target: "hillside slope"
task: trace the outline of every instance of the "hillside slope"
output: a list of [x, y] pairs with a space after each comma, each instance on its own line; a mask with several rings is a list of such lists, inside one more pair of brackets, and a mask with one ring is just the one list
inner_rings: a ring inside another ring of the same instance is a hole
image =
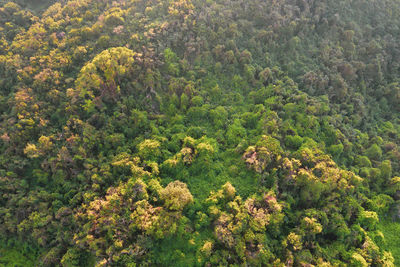
[[0, 211], [0, 264], [15, 266], [19, 251], [38, 266], [393, 266], [400, 261], [395, 237], [385, 237], [384, 233], [396, 235], [400, 212], [400, 2], [396, 0], [366, 1], [356, 0], [322, 1], [286, 0], [168, 0], [72, 0], [58, 1], [42, 12], [31, 13], [31, 7], [9, 2], [0, 5]]

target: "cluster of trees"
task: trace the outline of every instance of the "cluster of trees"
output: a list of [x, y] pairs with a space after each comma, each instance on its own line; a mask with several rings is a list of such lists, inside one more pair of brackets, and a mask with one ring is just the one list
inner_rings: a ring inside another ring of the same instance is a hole
[[51, 6], [40, 12], [29, 10], [30, 5], [21, 1], [0, 2], [0, 244], [0, 253], [21, 250], [39, 266], [134, 266], [138, 265], [205, 266], [394, 266], [400, 258], [381, 231], [381, 220], [388, 217], [400, 220], [400, 29], [400, 4], [396, 0], [366, 1], [357, 0], [323, 1], [142, 0], [71, 0], [67, 1], [38, 1]]

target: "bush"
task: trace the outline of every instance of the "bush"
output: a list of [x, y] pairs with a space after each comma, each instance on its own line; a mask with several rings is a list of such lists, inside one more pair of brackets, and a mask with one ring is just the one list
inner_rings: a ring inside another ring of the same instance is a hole
[[298, 135], [293, 136], [291, 135], [287, 135], [285, 139], [285, 144], [288, 148], [292, 148], [292, 149], [296, 150], [300, 148], [303, 142], [303, 138]]
[[366, 152], [366, 157], [367, 155], [369, 159], [374, 160], [380, 160], [382, 156], [382, 151], [380, 147], [376, 144], [373, 144], [368, 148]]

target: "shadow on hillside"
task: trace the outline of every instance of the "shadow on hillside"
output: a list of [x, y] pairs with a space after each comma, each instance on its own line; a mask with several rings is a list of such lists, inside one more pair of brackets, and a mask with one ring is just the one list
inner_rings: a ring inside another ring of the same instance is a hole
[[34, 12], [35, 13], [40, 13], [44, 11], [51, 5], [57, 2], [57, 0], [15, 0], [14, 2], [18, 3], [19, 5], [25, 9], [28, 9]]

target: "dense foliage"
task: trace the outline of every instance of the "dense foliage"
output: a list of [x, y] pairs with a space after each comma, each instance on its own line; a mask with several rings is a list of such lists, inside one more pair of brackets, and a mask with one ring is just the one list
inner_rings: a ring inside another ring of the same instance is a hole
[[394, 266], [400, 262], [398, 231], [400, 214], [400, 2], [396, 0], [319, 0], [117, 0], [66, 0], [60, 1], [0, 1], [0, 265], [34, 264], [41, 266], [382, 266]]

